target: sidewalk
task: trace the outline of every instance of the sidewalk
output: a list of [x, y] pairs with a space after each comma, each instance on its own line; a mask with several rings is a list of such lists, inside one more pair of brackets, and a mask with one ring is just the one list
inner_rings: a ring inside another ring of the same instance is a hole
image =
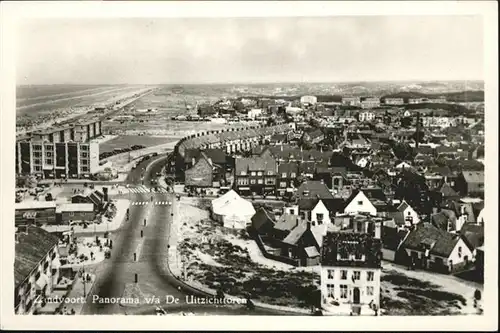
[[105, 217], [103, 222], [99, 224], [89, 224], [87, 228], [83, 228], [82, 226], [56, 225], [47, 225], [41, 227], [48, 232], [62, 232], [70, 230], [73, 228], [75, 234], [82, 233], [100, 233], [104, 232], [109, 231], [109, 232], [117, 230], [125, 219], [127, 209], [130, 205], [130, 201], [126, 199], [118, 199], [114, 200], [117, 210], [116, 214], [112, 221], [107, 222]]

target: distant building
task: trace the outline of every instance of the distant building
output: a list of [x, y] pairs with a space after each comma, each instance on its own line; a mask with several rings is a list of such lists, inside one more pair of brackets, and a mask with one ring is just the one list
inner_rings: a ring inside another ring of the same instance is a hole
[[426, 99], [424, 98], [409, 98], [409, 104], [417, 104], [424, 103]]
[[427, 128], [431, 127], [435, 127], [446, 128], [452, 126], [454, 122], [454, 119], [450, 117], [422, 117], [422, 125]]
[[16, 174], [32, 174], [45, 179], [78, 178], [89, 178], [92, 174], [96, 173], [99, 167], [99, 144], [95, 142], [82, 143], [80, 142], [61, 142], [55, 143], [44, 141], [25, 141], [16, 143]]
[[359, 121], [363, 122], [366, 121], [373, 121], [375, 118], [375, 113], [370, 111], [364, 111], [359, 113]]
[[380, 98], [370, 97], [371, 98], [367, 98], [362, 101], [361, 102], [361, 107], [364, 109], [375, 108], [380, 106]]
[[102, 120], [98, 119], [90, 119], [88, 120], [79, 122], [58, 127], [54, 127], [46, 129], [34, 131], [27, 134], [23, 141], [41, 141], [53, 143], [73, 142], [86, 142], [102, 135]]
[[326, 235], [323, 239], [321, 262], [321, 300], [322, 308], [329, 312], [348, 315], [377, 315], [380, 301], [380, 285], [382, 250], [381, 241], [367, 234], [347, 232], [333, 232]]
[[389, 105], [400, 105], [404, 104], [404, 99], [402, 98], [386, 98], [384, 104]]
[[258, 118], [258, 117], [262, 116], [263, 112], [263, 110], [261, 109], [252, 109], [248, 111], [247, 116], [248, 118], [253, 120], [254, 119]]
[[360, 97], [343, 97], [342, 100], [342, 104], [348, 106], [361, 106], [361, 102]]
[[303, 104], [315, 105], [317, 102], [317, 97], [315, 96], [302, 96], [300, 99], [300, 103]]

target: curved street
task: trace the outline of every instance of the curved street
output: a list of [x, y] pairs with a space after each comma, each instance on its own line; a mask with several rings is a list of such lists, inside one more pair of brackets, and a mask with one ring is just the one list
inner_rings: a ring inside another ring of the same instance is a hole
[[[177, 280], [166, 269], [168, 257], [167, 243], [172, 217], [172, 210], [171, 205], [157, 205], [158, 202], [173, 202], [175, 196], [171, 193], [132, 193], [121, 195], [134, 202], [148, 202], [144, 205], [130, 205], [130, 218], [123, 222], [122, 226], [110, 236], [113, 241], [112, 257], [95, 267], [96, 281], [94, 286], [87, 296], [87, 301], [82, 310], [82, 314], [155, 314], [156, 305], [160, 305], [169, 313], [182, 312], [191, 312], [199, 315], [206, 314], [229, 315], [282, 315], [290, 313], [266, 309], [256, 309], [250, 312], [243, 305], [195, 305], [186, 303], [186, 296], [192, 295], [201, 296], [205, 295]], [[161, 155], [142, 162], [127, 176], [126, 183], [132, 186], [144, 185], [150, 188], [154, 187], [151, 181], [160, 173], [167, 156]], [[124, 291], [134, 285], [136, 273], [138, 280], [137, 285], [145, 296], [156, 296], [161, 304], [147, 304], [123, 306], [115, 303], [106, 302], [106, 298], [113, 299], [125, 297]], [[172, 296], [179, 299], [179, 304], [166, 304], [166, 296]]]

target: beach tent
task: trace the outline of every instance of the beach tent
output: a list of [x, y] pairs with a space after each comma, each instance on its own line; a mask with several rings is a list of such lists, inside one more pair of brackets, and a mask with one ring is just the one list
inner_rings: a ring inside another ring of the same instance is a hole
[[242, 198], [233, 190], [231, 190], [222, 196], [211, 201], [212, 218], [217, 221], [223, 223], [224, 227], [239, 229], [243, 229], [251, 223], [251, 217], [256, 213], [252, 203]]

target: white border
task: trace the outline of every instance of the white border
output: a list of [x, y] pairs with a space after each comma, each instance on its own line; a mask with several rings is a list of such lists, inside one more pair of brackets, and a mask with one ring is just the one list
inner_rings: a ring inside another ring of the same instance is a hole
[[[173, 330], [192, 329], [206, 329], [329, 330], [496, 330], [498, 305], [497, 292], [498, 278], [497, 274], [498, 218], [497, 212], [498, 194], [497, 182], [498, 158], [497, 142], [498, 128], [498, 22], [496, 1], [464, 1], [400, 2], [394, 1], [376, 2], [188, 2], [0, 2], [1, 8], [0, 64], [1, 92], [0, 98], [2, 117], [1, 123], [0, 178], [1, 194], [0, 199], [1, 225], [1, 305], [0, 324], [2, 329], [165, 329]], [[15, 40], [14, 27], [17, 20], [39, 17], [79, 18], [160, 17], [241, 17], [328, 16], [332, 15], [482, 15], [484, 19], [486, 114], [486, 189], [486, 249], [485, 284], [484, 288], [485, 312], [483, 316], [409, 317], [253, 317], [227, 316], [223, 319], [212, 317], [163, 317], [94, 316], [90, 318], [77, 316], [32, 316], [14, 317], [12, 301], [13, 290], [14, 232], [14, 217], [13, 206], [14, 178], [15, 104], [15, 65], [14, 60]]]

